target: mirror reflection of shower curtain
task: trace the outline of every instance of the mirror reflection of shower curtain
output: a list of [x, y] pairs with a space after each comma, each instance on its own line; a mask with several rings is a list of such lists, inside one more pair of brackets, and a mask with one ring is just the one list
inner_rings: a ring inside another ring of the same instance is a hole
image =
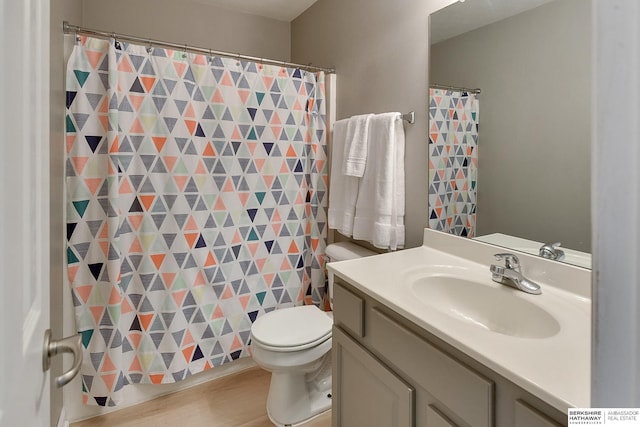
[[434, 229], [469, 238], [474, 237], [476, 230], [477, 173], [478, 159], [477, 152], [479, 120], [479, 102], [476, 94], [465, 92], [430, 88], [429, 129], [429, 227]]

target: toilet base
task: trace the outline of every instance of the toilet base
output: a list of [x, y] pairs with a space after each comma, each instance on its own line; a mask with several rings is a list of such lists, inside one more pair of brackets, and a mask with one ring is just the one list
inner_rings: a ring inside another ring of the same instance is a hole
[[318, 370], [308, 374], [295, 374], [279, 372], [272, 372], [271, 381], [267, 402], [267, 413], [270, 420], [277, 426], [295, 426], [308, 421], [331, 408], [331, 359], [329, 351], [323, 358], [322, 363]]

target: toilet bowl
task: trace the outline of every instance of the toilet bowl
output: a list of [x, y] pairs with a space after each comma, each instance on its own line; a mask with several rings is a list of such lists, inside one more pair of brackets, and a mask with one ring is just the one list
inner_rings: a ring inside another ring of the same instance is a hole
[[[272, 373], [267, 402], [267, 413], [273, 423], [280, 426], [293, 426], [305, 422], [329, 409], [331, 405], [331, 330], [333, 322], [332, 313], [322, 311], [314, 305], [280, 309], [267, 313], [256, 320], [251, 327], [251, 344], [252, 356], [257, 365]], [[326, 254], [329, 262], [340, 261], [373, 255], [376, 253], [349, 242], [327, 245]], [[329, 297], [333, 295], [333, 276], [329, 276]]]

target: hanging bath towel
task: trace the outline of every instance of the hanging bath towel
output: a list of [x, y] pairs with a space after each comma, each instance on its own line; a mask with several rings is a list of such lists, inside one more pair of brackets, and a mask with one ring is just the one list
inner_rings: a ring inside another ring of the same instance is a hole
[[329, 227], [336, 230], [345, 236], [352, 237], [356, 202], [358, 195], [359, 178], [343, 174], [343, 167], [345, 159], [345, 149], [350, 119], [336, 121], [333, 128], [331, 171], [329, 201], [328, 219]]
[[394, 250], [404, 247], [405, 238], [404, 223], [405, 194], [404, 153], [405, 141], [403, 123], [400, 113], [386, 113], [376, 115], [371, 119], [367, 159], [367, 165], [364, 175], [360, 181], [354, 219], [353, 238], [368, 241], [378, 248]]

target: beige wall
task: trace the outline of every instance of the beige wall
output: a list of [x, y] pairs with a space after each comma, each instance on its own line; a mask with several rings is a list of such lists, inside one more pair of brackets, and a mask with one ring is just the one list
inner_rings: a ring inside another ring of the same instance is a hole
[[337, 72], [337, 119], [370, 112], [378, 113], [387, 111], [416, 112], [416, 124], [405, 125], [406, 135], [406, 240], [408, 247], [420, 246], [422, 242], [423, 229], [427, 224], [427, 171], [428, 161], [427, 120], [428, 15], [452, 0], [406, 0], [400, 3], [386, 0], [319, 0], [312, 7], [292, 22], [291, 53], [293, 61], [335, 67]]
[[481, 88], [480, 113], [478, 188], [478, 235], [499, 232], [539, 241], [562, 242], [563, 246], [590, 252], [591, 242], [590, 226], [591, 58], [591, 3], [583, 0], [558, 0], [532, 10], [432, 46], [430, 80], [436, 83]]
[[90, 28], [177, 43], [184, 43], [193, 46], [266, 58], [286, 61], [290, 60], [290, 23], [231, 11], [189, 0], [108, 0], [83, 0], [84, 8], [83, 25]]

